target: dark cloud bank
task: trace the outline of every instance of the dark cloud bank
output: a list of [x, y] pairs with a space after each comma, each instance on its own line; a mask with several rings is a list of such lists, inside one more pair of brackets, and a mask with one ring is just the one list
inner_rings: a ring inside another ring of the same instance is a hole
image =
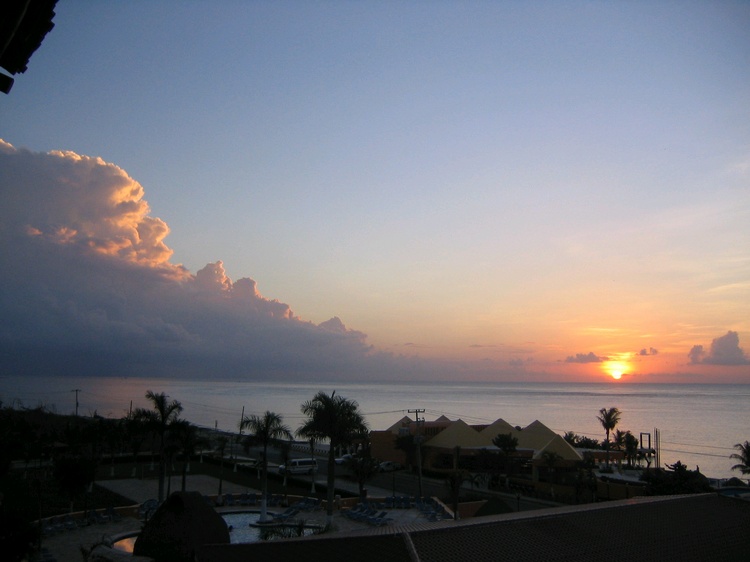
[[0, 373], [15, 374], [179, 376], [268, 378], [278, 376], [303, 379], [377, 375], [384, 379], [397, 370], [400, 376], [417, 375], [426, 368], [417, 361], [374, 351], [363, 333], [349, 329], [336, 317], [318, 325], [299, 319], [287, 304], [262, 297], [253, 279], [245, 278], [233, 282], [225, 274], [222, 262], [210, 263], [194, 275], [170, 261], [172, 252], [163, 242], [170, 230], [162, 220], [150, 216], [142, 187], [121, 169], [98, 158], [90, 158], [69, 152], [33, 153], [0, 141], [0, 314]]

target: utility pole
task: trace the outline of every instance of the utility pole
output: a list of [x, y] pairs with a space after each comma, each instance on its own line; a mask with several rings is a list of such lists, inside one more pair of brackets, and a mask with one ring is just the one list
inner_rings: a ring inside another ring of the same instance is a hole
[[423, 496], [422, 469], [421, 447], [422, 439], [420, 428], [420, 424], [424, 422], [424, 417], [420, 417], [420, 414], [425, 412], [425, 409], [416, 408], [408, 410], [408, 413], [415, 413], [416, 431], [415, 440], [417, 456], [418, 476], [418, 496], [421, 500]]
[[70, 391], [76, 393], [75, 413], [76, 418], [78, 415], [79, 408], [78, 393], [81, 392], [81, 389], [74, 389]]

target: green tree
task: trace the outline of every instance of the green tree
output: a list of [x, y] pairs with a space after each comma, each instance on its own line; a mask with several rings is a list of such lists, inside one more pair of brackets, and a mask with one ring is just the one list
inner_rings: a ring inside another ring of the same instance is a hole
[[548, 478], [550, 483], [553, 483], [554, 479], [554, 469], [558, 462], [562, 457], [557, 453], [553, 451], [544, 451], [541, 456], [543, 463], [546, 466]]
[[630, 468], [633, 465], [638, 453], [639, 443], [638, 439], [629, 431], [627, 431], [624, 438], [624, 443], [625, 453], [628, 465]]
[[563, 437], [564, 440], [574, 447], [582, 449], [601, 449], [602, 447], [600, 442], [595, 439], [577, 434], [572, 431], [567, 431]]
[[281, 415], [267, 410], [262, 416], [253, 415], [245, 418], [240, 421], [239, 426], [240, 430], [246, 429], [252, 434], [246, 438], [247, 448], [253, 442], [262, 446], [262, 450], [261, 467], [262, 471], [261, 478], [261, 489], [262, 493], [260, 522], [264, 522], [268, 519], [267, 510], [267, 490], [268, 450], [269, 445], [275, 440], [292, 438], [291, 430], [287, 426], [283, 424], [283, 419]]
[[136, 411], [136, 416], [145, 421], [156, 435], [158, 440], [159, 450], [159, 475], [158, 498], [160, 502], [164, 500], [164, 490], [166, 467], [165, 449], [168, 432], [171, 424], [178, 419], [180, 413], [183, 409], [181, 403], [175, 400], [168, 401], [168, 396], [164, 393], [157, 394], [150, 390], [144, 395], [151, 402], [153, 410], [149, 410], [140, 408]]
[[739, 451], [730, 455], [730, 458], [740, 462], [732, 467], [732, 470], [739, 470], [744, 475], [750, 474], [750, 442], [746, 441], [743, 443], [738, 443], [733, 446]]
[[625, 440], [626, 432], [618, 429], [614, 431], [612, 441], [613, 449], [620, 451], [624, 450], [625, 446]]
[[679, 460], [672, 465], [666, 465], [667, 470], [658, 469], [644, 472], [640, 479], [646, 483], [645, 491], [646, 495], [669, 495], [690, 494], [711, 492], [712, 490], [707, 478], [698, 471], [691, 471], [683, 464]]
[[369, 431], [358, 436], [355, 438], [363, 444], [359, 454], [349, 459], [345, 464], [358, 484], [359, 497], [364, 501], [364, 492], [366, 482], [379, 473], [379, 461], [373, 458], [371, 454]]
[[518, 439], [510, 433], [505, 434], [498, 434], [492, 441], [493, 444], [500, 449], [503, 458], [505, 463], [506, 479], [506, 485], [507, 483], [507, 477], [509, 477], [512, 471], [513, 460], [512, 455], [517, 449]]
[[573, 447], [577, 447], [577, 441], [579, 437], [575, 432], [571, 431], [566, 431], [563, 436], [563, 438], [567, 443]]
[[609, 468], [609, 454], [610, 432], [614, 430], [620, 420], [621, 413], [618, 408], [614, 407], [609, 409], [603, 408], [601, 409], [597, 418], [605, 431], [606, 435], [605, 443], [606, 457], [606, 464]]
[[170, 440], [175, 444], [176, 453], [182, 456], [181, 479], [181, 491], [186, 491], [186, 480], [191, 456], [195, 455], [197, 448], [207, 443], [207, 440], [199, 436], [198, 432], [198, 428], [187, 420], [180, 419], [173, 422], [170, 428]]
[[332, 392], [330, 396], [321, 391], [316, 394], [313, 399], [302, 404], [301, 411], [308, 418], [296, 432], [300, 436], [317, 441], [329, 440], [327, 479], [327, 524], [331, 526], [333, 519], [333, 507], [335, 479], [335, 452], [338, 447], [351, 444], [357, 436], [364, 434], [368, 429], [363, 416], [356, 401], [347, 399]]
[[394, 442], [394, 448], [403, 451], [405, 454], [405, 464], [411, 468], [415, 463], [416, 449], [417, 445], [413, 434], [396, 435]]

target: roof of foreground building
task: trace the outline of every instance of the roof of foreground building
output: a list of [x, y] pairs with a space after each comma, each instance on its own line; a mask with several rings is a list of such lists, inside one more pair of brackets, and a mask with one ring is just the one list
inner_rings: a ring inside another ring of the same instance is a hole
[[348, 533], [324, 534], [305, 538], [237, 545], [208, 545], [201, 548], [196, 559], [200, 562], [224, 561], [229, 562], [254, 559], [275, 560], [334, 560], [427, 562], [478, 562], [487, 560], [599, 562], [606, 559], [649, 561], [670, 559], [726, 561], [745, 560], [750, 549], [750, 501], [710, 494], [688, 496], [652, 497], [571, 507], [555, 508], [471, 519], [397, 527], [387, 527]]
[[[54, 26], [52, 20], [55, 14], [54, 10], [57, 0], [4, 0], [0, 5], [0, 66], [12, 75], [25, 72], [29, 61], [32, 55], [40, 46], [45, 37]], [[13, 79], [0, 72], [0, 91], [7, 94], [13, 86]]]

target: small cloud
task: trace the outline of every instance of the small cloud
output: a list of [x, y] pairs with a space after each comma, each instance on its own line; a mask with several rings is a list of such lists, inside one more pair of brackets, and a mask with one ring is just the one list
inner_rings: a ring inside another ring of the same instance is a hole
[[602, 356], [598, 356], [592, 352], [586, 354], [579, 353], [574, 356], [568, 356], [565, 360], [565, 362], [570, 363], [589, 363], [600, 362], [608, 360], [608, 357]]
[[509, 360], [509, 365], [512, 367], [520, 368], [524, 368], [527, 364], [533, 363], [533, 359], [529, 357], [529, 358], [524, 359], [518, 358]]
[[688, 355], [691, 364], [697, 364], [701, 363], [705, 353], [704, 349], [702, 345], [694, 345], [691, 349]]
[[739, 337], [737, 332], [729, 331], [724, 335], [714, 339], [708, 352], [705, 351], [702, 345], [694, 345], [688, 354], [691, 364], [708, 364], [728, 366], [739, 365], [746, 365], [750, 364], [750, 360], [739, 345]]
[[648, 348], [645, 348], [641, 349], [638, 353], [638, 355], [643, 356], [656, 355], [658, 354], [658, 350], [652, 347]]

